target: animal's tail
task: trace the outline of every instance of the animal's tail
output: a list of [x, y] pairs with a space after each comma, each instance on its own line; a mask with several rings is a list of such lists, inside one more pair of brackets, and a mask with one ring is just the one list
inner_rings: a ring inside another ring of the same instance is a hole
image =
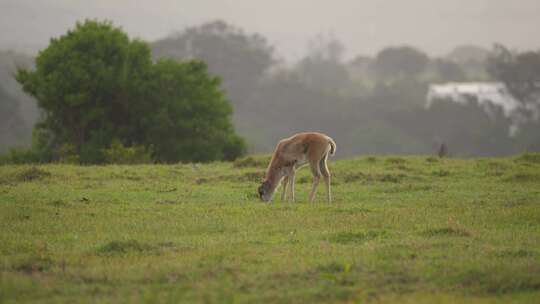
[[336, 151], [337, 147], [337, 146], [335, 142], [332, 138], [328, 137], [328, 139], [330, 146], [330, 155], [334, 155]]

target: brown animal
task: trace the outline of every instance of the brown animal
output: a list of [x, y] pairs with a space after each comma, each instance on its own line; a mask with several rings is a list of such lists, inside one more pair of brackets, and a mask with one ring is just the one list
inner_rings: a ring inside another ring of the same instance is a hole
[[295, 199], [294, 193], [295, 171], [304, 165], [309, 164], [313, 177], [313, 183], [311, 192], [309, 196], [309, 201], [313, 202], [318, 184], [322, 175], [325, 183], [328, 203], [332, 201], [330, 186], [330, 173], [327, 166], [327, 159], [329, 154], [334, 156], [336, 149], [336, 144], [333, 139], [324, 134], [315, 132], [305, 132], [296, 134], [288, 138], [283, 139], [278, 143], [274, 152], [267, 170], [265, 178], [258, 190], [259, 195], [262, 200], [266, 202], [271, 200], [278, 185], [282, 180], [283, 189], [281, 200], [285, 200], [287, 195], [287, 188], [290, 188], [290, 197], [293, 203]]

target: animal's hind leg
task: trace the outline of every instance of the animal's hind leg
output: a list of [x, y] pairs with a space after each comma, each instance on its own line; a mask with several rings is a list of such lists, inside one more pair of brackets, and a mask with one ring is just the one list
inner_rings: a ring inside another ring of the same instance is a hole
[[319, 164], [319, 168], [323, 177], [323, 179], [325, 183], [326, 188], [327, 200], [330, 204], [332, 200], [332, 199], [330, 183], [331, 181], [331, 177], [330, 172], [327, 166], [327, 161], [328, 155], [327, 153], [323, 159], [322, 158]]
[[309, 198], [309, 202], [313, 202], [315, 197], [316, 189], [319, 183], [321, 174], [319, 167], [319, 164], [316, 162], [310, 162], [310, 166], [313, 176], [313, 183], [311, 192]]
[[283, 201], [286, 199], [287, 193], [286, 195], [287, 189], [289, 178], [288, 176], [285, 176], [282, 181], [282, 190], [281, 201]]

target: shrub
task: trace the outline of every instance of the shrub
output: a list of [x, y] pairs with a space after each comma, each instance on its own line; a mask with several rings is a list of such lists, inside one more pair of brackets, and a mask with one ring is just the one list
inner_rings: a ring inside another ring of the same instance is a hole
[[64, 144], [57, 150], [58, 160], [58, 162], [75, 164], [80, 162], [80, 159], [76, 151], [76, 149], [74, 145], [70, 144]]
[[152, 163], [152, 159], [151, 155], [152, 153], [151, 148], [147, 148], [143, 146], [135, 146], [127, 147], [122, 144], [119, 140], [114, 140], [109, 148], [103, 150], [103, 155], [104, 153], [106, 163], [117, 164], [139, 164]]
[[[209, 73], [205, 63], [199, 60], [179, 61], [165, 58], [152, 63], [150, 48], [146, 43], [136, 39], [130, 39], [124, 31], [108, 22], [85, 20], [60, 37], [51, 39], [49, 46], [38, 54], [34, 70], [20, 69], [16, 75], [17, 81], [23, 86], [23, 90], [36, 98], [39, 106], [45, 114], [38, 127], [48, 135], [38, 145], [58, 157], [59, 161], [79, 161], [84, 164], [150, 162], [149, 156], [160, 162], [233, 160], [246, 152], [245, 142], [235, 133], [232, 122], [232, 108], [221, 86], [221, 79]], [[114, 138], [120, 139], [127, 147], [111, 143]], [[78, 158], [72, 157], [75, 150]]]
[[20, 164], [39, 163], [40, 161], [39, 155], [35, 151], [31, 149], [19, 148], [11, 148], [8, 152], [0, 157], [0, 164]]

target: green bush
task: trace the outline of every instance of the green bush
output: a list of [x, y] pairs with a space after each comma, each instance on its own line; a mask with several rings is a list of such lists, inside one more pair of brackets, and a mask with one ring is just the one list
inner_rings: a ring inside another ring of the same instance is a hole
[[135, 146], [127, 147], [122, 144], [119, 140], [114, 140], [109, 148], [103, 150], [103, 155], [104, 153], [106, 163], [117, 164], [141, 164], [152, 163], [152, 151], [143, 146]]
[[80, 159], [78, 154], [77, 153], [75, 146], [71, 144], [64, 144], [57, 150], [58, 160], [59, 162], [64, 163], [76, 164], [80, 163]]
[[22, 164], [35, 163], [39, 163], [40, 161], [38, 154], [34, 150], [30, 149], [20, 148], [12, 148], [5, 154], [0, 156], [0, 164]]
[[0, 164], [23, 164], [42, 163], [51, 162], [53, 158], [51, 143], [52, 139], [51, 133], [41, 128], [39, 124], [37, 125], [32, 132], [32, 148], [11, 148], [6, 154], [0, 155]]
[[[232, 160], [245, 153], [245, 143], [235, 132], [231, 121], [232, 109], [229, 101], [221, 88], [221, 80], [209, 73], [205, 63], [197, 60], [181, 61], [163, 59], [152, 63], [150, 49], [146, 43], [136, 39], [130, 39], [126, 33], [108, 22], [86, 20], [60, 37], [51, 39], [49, 46], [38, 53], [35, 70], [19, 69], [15, 77], [26, 92], [36, 98], [39, 106], [45, 114], [38, 127], [45, 136], [37, 147], [53, 155], [55, 160], [86, 164], [150, 162], [150, 155], [159, 162]], [[114, 138], [120, 141], [115, 144], [111, 143]], [[78, 159], [72, 155], [76, 152]]]

